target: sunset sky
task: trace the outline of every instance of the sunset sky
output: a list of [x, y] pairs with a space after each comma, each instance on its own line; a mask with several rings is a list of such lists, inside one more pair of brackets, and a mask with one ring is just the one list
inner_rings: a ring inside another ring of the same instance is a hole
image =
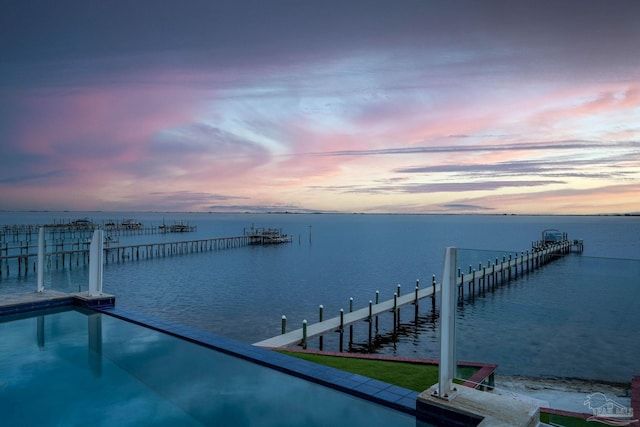
[[332, 212], [578, 214], [640, 213], [640, 0], [569, 1], [290, 0], [230, 1], [206, 0], [48, 1], [8, 0], [0, 4], [0, 210], [212, 211], [217, 212], [308, 211]]

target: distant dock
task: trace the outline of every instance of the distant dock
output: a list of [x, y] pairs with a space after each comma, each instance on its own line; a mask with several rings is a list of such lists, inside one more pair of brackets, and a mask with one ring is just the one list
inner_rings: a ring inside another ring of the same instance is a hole
[[[104, 243], [104, 263], [112, 263], [213, 251], [253, 245], [268, 245], [290, 243], [292, 238], [283, 233], [281, 229], [251, 227], [245, 228], [243, 235], [238, 236], [214, 238], [126, 245], [121, 245], [109, 235]], [[45, 234], [49, 237], [62, 235], [75, 237], [75, 239], [61, 239], [47, 240], [45, 252], [45, 266], [49, 269], [72, 268], [89, 264], [89, 255], [90, 237], [96, 228], [92, 225], [71, 225], [65, 224], [59, 227], [55, 226], [53, 232], [45, 225]], [[36, 271], [38, 226], [4, 226], [3, 229], [10, 230], [13, 234], [17, 229], [30, 239], [11, 245], [7, 240], [0, 244], [0, 279], [14, 273], [25, 275]], [[154, 232], [179, 232], [192, 231], [196, 228], [183, 223], [177, 223], [171, 226], [154, 227]], [[145, 228], [136, 225], [128, 228], [121, 228], [120, 232], [127, 233], [131, 232], [146, 233]], [[113, 231], [113, 228], [106, 228], [105, 233]], [[181, 229], [173, 229], [174, 225]]]
[[86, 218], [73, 221], [60, 221], [47, 224], [28, 224], [0, 225], [0, 244], [4, 245], [11, 244], [26, 244], [37, 240], [40, 228], [45, 228], [45, 237], [46, 241], [67, 240], [80, 240], [90, 238], [96, 229], [104, 230], [105, 234], [112, 237], [173, 233], [190, 232], [195, 232], [198, 228], [183, 221], [177, 221], [172, 224], [146, 225], [134, 219], [128, 219], [117, 221], [109, 220], [98, 223]]

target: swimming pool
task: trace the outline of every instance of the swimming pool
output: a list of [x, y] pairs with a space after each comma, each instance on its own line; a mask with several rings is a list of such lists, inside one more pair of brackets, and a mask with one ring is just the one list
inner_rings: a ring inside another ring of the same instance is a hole
[[319, 426], [348, 425], [352, 427], [365, 426], [416, 426], [415, 417], [200, 345], [165, 333], [94, 311], [74, 308], [64, 308], [32, 312], [24, 315], [0, 317], [0, 418], [2, 425], [73, 425], [136, 426], [145, 425], [168, 426], [214, 425], [227, 426]]

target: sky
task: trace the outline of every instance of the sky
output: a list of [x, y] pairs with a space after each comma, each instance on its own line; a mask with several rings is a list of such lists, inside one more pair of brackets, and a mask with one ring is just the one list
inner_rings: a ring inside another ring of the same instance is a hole
[[7, 0], [0, 5], [0, 210], [29, 210], [250, 212], [472, 213], [493, 214], [591, 214], [640, 213], [640, 0], [504, 0], [339, 0], [306, 1], [294, 0], [134, 0], [61, 0], [57, 1]]

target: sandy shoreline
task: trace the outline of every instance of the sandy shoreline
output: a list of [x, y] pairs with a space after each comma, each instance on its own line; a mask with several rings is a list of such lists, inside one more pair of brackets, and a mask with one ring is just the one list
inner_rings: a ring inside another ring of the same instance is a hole
[[589, 414], [593, 411], [584, 403], [589, 395], [596, 392], [602, 393], [608, 398], [629, 408], [631, 403], [630, 394], [630, 384], [618, 384], [568, 378], [537, 378], [518, 376], [509, 376], [495, 375], [495, 382], [496, 392], [502, 394], [516, 393], [530, 399], [544, 407]]

